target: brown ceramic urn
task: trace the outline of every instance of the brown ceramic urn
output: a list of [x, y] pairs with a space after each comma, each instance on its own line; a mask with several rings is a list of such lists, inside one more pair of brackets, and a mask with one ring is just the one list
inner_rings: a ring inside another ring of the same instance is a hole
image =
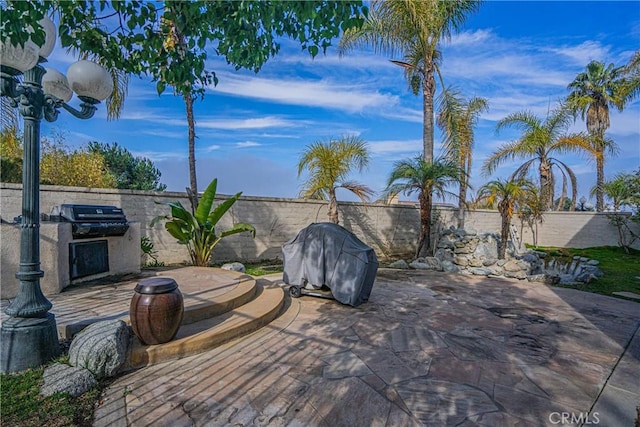
[[181, 324], [184, 310], [183, 297], [175, 280], [168, 277], [154, 277], [141, 280], [135, 288], [135, 293], [130, 304], [130, 317], [132, 329], [137, 337], [145, 344], [160, 344], [168, 342], [174, 338]]

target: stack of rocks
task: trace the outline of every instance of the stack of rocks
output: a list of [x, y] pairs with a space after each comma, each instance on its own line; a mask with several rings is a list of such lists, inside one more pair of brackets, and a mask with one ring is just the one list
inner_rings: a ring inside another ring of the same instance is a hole
[[391, 264], [390, 268], [411, 268], [496, 277], [504, 277], [543, 282], [549, 284], [575, 284], [580, 282], [585, 283], [603, 276], [602, 272], [597, 267], [598, 261], [577, 257], [567, 265], [554, 260], [545, 263], [546, 253], [532, 250], [520, 254], [512, 248], [507, 248], [505, 259], [498, 259], [498, 250], [500, 242], [500, 234], [488, 232], [479, 233], [473, 229], [457, 229], [452, 227], [442, 231], [439, 236], [434, 257], [421, 257], [408, 264], [402, 260]]
[[55, 363], [46, 368], [43, 375], [44, 384], [41, 388], [41, 395], [50, 396], [56, 393], [65, 393], [73, 397], [79, 396], [96, 386], [100, 379], [114, 377], [119, 373], [125, 364], [131, 336], [130, 328], [124, 321], [116, 319], [96, 322], [87, 327], [75, 336], [69, 349], [69, 364], [61, 363]]

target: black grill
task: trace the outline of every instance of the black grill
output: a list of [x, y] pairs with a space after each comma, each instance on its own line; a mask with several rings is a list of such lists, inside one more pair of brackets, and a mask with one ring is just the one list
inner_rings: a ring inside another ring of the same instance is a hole
[[63, 204], [58, 206], [54, 206], [49, 217], [51, 221], [72, 222], [72, 235], [74, 239], [81, 239], [97, 237], [118, 236], [124, 235], [128, 229], [129, 225], [122, 209], [114, 206], [90, 205], [68, 204]]

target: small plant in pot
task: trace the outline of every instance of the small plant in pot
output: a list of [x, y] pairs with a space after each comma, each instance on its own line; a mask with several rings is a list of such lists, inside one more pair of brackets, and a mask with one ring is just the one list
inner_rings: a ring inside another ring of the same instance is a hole
[[255, 229], [252, 225], [245, 223], [236, 223], [230, 229], [217, 232], [216, 227], [219, 221], [240, 197], [242, 192], [236, 194], [214, 207], [213, 206], [217, 188], [217, 179], [214, 179], [207, 187], [193, 213], [178, 202], [161, 203], [170, 207], [171, 211], [169, 215], [162, 215], [153, 219], [150, 225], [152, 227], [159, 221], [165, 221], [165, 229], [182, 244], [186, 245], [193, 265], [198, 266], [207, 266], [214, 248], [224, 237], [244, 232], [248, 232], [255, 238]]

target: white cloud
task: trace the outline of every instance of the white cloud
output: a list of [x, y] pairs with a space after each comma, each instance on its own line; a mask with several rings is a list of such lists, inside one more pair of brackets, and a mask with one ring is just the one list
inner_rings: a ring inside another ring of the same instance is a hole
[[187, 135], [187, 131], [186, 126], [184, 132], [174, 132], [163, 130], [156, 130], [143, 128], [139, 133], [153, 136], [157, 136], [166, 139], [184, 139]]
[[240, 148], [253, 147], [257, 146], [261, 146], [262, 144], [252, 141], [247, 141], [243, 142], [240, 142], [236, 143], [236, 147]]
[[183, 160], [187, 158], [187, 157], [183, 152], [178, 150], [170, 151], [129, 151], [136, 157], [144, 157], [149, 159], [154, 163], [158, 162], [167, 161]]
[[604, 61], [609, 55], [610, 50], [608, 46], [603, 46], [597, 41], [587, 41], [575, 46], [563, 46], [559, 48], [547, 48], [546, 50], [568, 58], [573, 61], [574, 64], [584, 66], [593, 60]]
[[398, 104], [398, 96], [368, 90], [360, 85], [331, 82], [327, 80], [313, 81], [297, 79], [293, 80], [279, 79], [272, 79], [235, 75], [225, 73], [219, 85], [211, 89], [216, 92], [237, 96], [266, 100], [279, 103], [341, 110], [353, 113], [362, 112], [370, 109], [391, 108]]
[[[215, 118], [200, 118], [196, 120], [196, 129], [210, 129], [229, 130], [277, 128], [288, 128], [311, 125], [311, 122], [304, 120], [293, 120], [275, 116], [269, 116], [245, 118], [231, 117], [221, 117], [217, 114]], [[129, 120], [145, 121], [168, 126], [186, 127], [187, 123], [186, 119], [177, 119], [167, 114], [160, 114], [150, 109], [145, 111], [136, 111], [130, 112], [123, 116], [122, 119]]]
[[210, 145], [202, 148], [201, 150], [205, 152], [210, 152], [215, 151], [220, 149], [221, 147], [220, 145], [214, 144], [215, 145]]
[[273, 116], [265, 116], [265, 117], [241, 119], [235, 118], [225, 118], [209, 119], [205, 118], [197, 121], [197, 127], [205, 129], [220, 129], [227, 130], [250, 129], [277, 128], [288, 128], [302, 126], [308, 124], [308, 121], [300, 120], [291, 120]]
[[504, 85], [506, 82], [523, 85], [534, 82], [536, 86], [544, 85], [565, 87], [572, 80], [568, 80], [567, 74], [561, 70], [546, 68], [535, 55], [506, 53], [489, 55], [485, 52], [474, 55], [465, 54], [448, 57], [443, 65], [443, 73], [447, 81], [458, 79], [472, 80], [477, 83], [482, 82], [493, 85]]
[[396, 140], [376, 141], [367, 143], [372, 154], [380, 155], [384, 155], [396, 153], [406, 153], [417, 154], [421, 152], [423, 148], [423, 144], [422, 140], [412, 139], [414, 140]]
[[479, 29], [474, 31], [465, 31], [455, 35], [453, 35], [450, 41], [447, 45], [456, 47], [461, 46], [465, 46], [475, 45], [481, 43], [486, 43], [488, 40], [493, 38], [494, 36], [490, 30], [483, 29]]

